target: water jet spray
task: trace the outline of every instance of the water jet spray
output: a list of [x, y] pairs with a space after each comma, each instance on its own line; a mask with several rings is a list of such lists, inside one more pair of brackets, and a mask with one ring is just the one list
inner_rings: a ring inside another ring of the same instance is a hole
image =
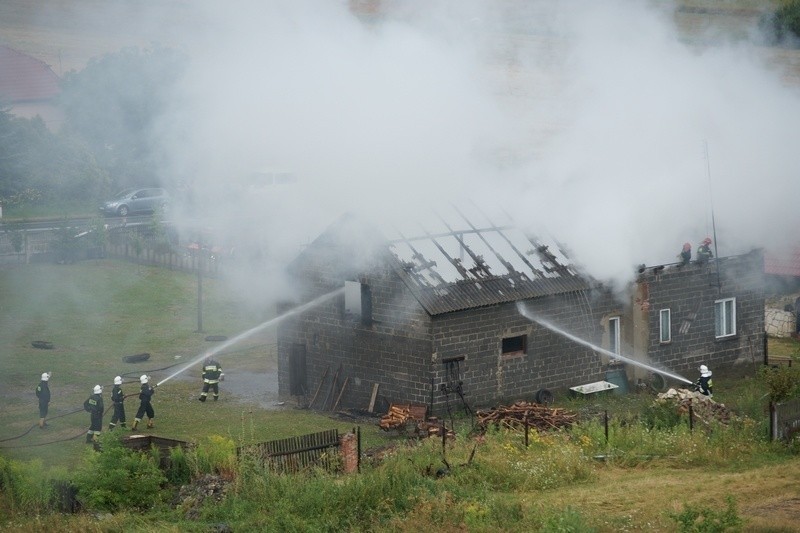
[[693, 382], [679, 375], [652, 366], [611, 351], [604, 349], [559, 328], [550, 322], [537, 316], [529, 311], [521, 302], [517, 302], [517, 307], [520, 314], [532, 321], [535, 322], [548, 329], [595, 351], [600, 352], [614, 359], [618, 359], [647, 370], [691, 385]]
[[279, 316], [265, 322], [241, 333], [233, 337], [210, 350], [204, 352], [194, 357], [182, 367], [157, 383], [156, 387], [173, 378], [185, 371], [206, 358], [213, 356], [234, 345], [246, 339], [268, 327], [274, 325], [291, 316], [299, 314], [328, 300], [344, 292], [344, 287], [342, 287], [295, 308]]

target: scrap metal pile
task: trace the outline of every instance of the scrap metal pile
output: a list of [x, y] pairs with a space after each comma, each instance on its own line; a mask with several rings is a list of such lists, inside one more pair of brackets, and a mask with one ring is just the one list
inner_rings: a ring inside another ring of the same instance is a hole
[[518, 430], [524, 430], [526, 426], [542, 431], [566, 428], [570, 427], [578, 421], [578, 415], [562, 408], [552, 408], [542, 404], [533, 403], [522, 401], [518, 401], [509, 406], [501, 406], [488, 410], [480, 410], [476, 413], [478, 426], [482, 428], [492, 425]]
[[656, 399], [656, 403], [665, 404], [671, 403], [675, 405], [679, 414], [688, 414], [690, 404], [692, 409], [693, 417], [708, 425], [711, 421], [715, 421], [725, 424], [729, 423], [732, 417], [730, 410], [724, 404], [715, 402], [711, 397], [706, 396], [699, 392], [693, 391], [686, 389], [677, 389], [671, 388], [666, 392], [658, 395]]

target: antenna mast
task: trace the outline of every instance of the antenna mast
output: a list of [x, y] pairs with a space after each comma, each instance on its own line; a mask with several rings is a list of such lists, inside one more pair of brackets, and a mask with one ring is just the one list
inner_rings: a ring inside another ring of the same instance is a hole
[[710, 164], [710, 160], [707, 141], [703, 140], [704, 150], [704, 154], [706, 162], [706, 167], [709, 190], [709, 198], [711, 213], [712, 229], [714, 248], [715, 261], [717, 269], [717, 280], [718, 292], [721, 292], [721, 286], [719, 262], [718, 246], [715, 223], [713, 199], [713, 191], [711, 179]]

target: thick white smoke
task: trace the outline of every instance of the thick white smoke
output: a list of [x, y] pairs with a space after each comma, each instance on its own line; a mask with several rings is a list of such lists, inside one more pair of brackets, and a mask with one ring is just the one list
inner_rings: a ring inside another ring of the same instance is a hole
[[[197, 217], [243, 251], [270, 260], [270, 268], [257, 263], [239, 284], [251, 296], [278, 295], [277, 275], [300, 248], [345, 211], [360, 211], [372, 217], [412, 220], [439, 204], [471, 198], [488, 211], [500, 208], [535, 231], [547, 232], [570, 247], [574, 259], [596, 277], [623, 283], [631, 278], [636, 264], [672, 263], [686, 240], [694, 245], [712, 232], [712, 205], [720, 255], [745, 252], [754, 246], [783, 247], [798, 221], [798, 129], [794, 123], [800, 111], [797, 87], [787, 85], [782, 70], [768, 66], [770, 51], [750, 42], [705, 41], [677, 26], [674, 5], [626, 1], [367, 1], [242, 0], [235, 2], [171, 2], [124, 11], [128, 28], [141, 28], [145, 37], [181, 48], [192, 60], [153, 139], [170, 149], [171, 159], [162, 174], [166, 184], [187, 184], [196, 203], [182, 211], [187, 220]], [[295, 173], [296, 184], [252, 190], [243, 177], [265, 170]], [[95, 10], [82, 15], [95, 24], [102, 11]], [[157, 21], [170, 20], [169, 31]]]

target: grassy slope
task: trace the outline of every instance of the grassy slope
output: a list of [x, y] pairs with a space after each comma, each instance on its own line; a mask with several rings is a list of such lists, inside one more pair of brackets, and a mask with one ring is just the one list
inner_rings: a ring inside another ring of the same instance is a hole
[[[136, 393], [138, 375], [147, 372], [158, 382], [214, 346], [203, 340], [207, 334], [235, 335], [271, 318], [270, 314], [239, 308], [213, 279], [204, 281], [204, 333], [197, 333], [196, 278], [191, 275], [114, 261], [94, 261], [71, 265], [35, 265], [0, 269], [0, 364], [4, 378], [0, 399], [4, 406], [0, 416], [0, 440], [24, 433], [38, 418], [34, 389], [42, 372], [52, 370], [50, 418], [79, 409], [95, 383], [104, 385], [108, 402], [113, 375], [122, 374], [131, 382], [123, 387], [127, 394]], [[252, 405], [232, 400], [224, 391], [235, 384], [223, 381], [221, 402], [202, 404], [196, 400], [201, 385], [196, 364], [177, 378], [168, 380], [156, 391], [155, 404], [158, 436], [196, 441], [211, 433], [229, 436], [240, 442], [261, 441], [337, 427], [344, 430], [353, 425], [304, 411], [288, 410], [267, 411], [258, 407], [254, 397]], [[0, 444], [4, 455], [14, 458], [41, 458], [52, 464], [69, 465], [83, 448], [82, 438], [51, 446], [44, 443], [80, 435], [88, 429], [88, 414], [80, 412], [52, 420], [47, 431], [36, 429], [21, 439]], [[268, 329], [220, 354], [224, 369], [258, 372], [272, 371], [276, 367], [273, 332]], [[121, 362], [124, 356], [144, 352], [152, 354], [146, 363], [131, 364]], [[383, 441], [376, 428], [364, 428], [367, 445]], [[53, 342], [54, 350], [42, 350], [31, 347], [33, 339]], [[132, 419], [139, 402], [133, 397], [126, 402], [127, 418]], [[154, 370], [178, 364], [166, 371]]]
[[[4, 407], [0, 415], [0, 440], [23, 433], [37, 418], [33, 389], [42, 370], [53, 370], [53, 415], [78, 409], [96, 381], [108, 386], [115, 373], [130, 372], [134, 378], [143, 370], [168, 366], [194, 357], [210, 346], [196, 330], [195, 278], [190, 275], [114, 261], [94, 261], [71, 265], [42, 265], [0, 269], [0, 359], [6, 384], [0, 390]], [[592, 481], [542, 492], [504, 494], [503, 498], [522, 501], [526, 513], [558, 513], [569, 507], [581, 513], [586, 522], [605, 531], [643, 530], [670, 530], [675, 523], [665, 515], [665, 509], [681, 510], [683, 504], [722, 506], [727, 495], [735, 496], [741, 514], [756, 530], [789, 531], [800, 517], [800, 489], [794, 481], [800, 473], [800, 459], [755, 458], [750, 462], [721, 470], [695, 466], [678, 469], [650, 462], [633, 468], [598, 462]], [[249, 443], [336, 427], [346, 431], [353, 425], [300, 410], [270, 411], [225, 397], [218, 403], [199, 404], [196, 399], [200, 386], [193, 367], [189, 379], [168, 380], [156, 393], [157, 425], [154, 435], [198, 442], [210, 434], [228, 435], [238, 443]], [[41, 458], [49, 466], [67, 468], [79, 462], [86, 450], [82, 437], [88, 425], [88, 414], [81, 412], [54, 420], [50, 430], [35, 429], [21, 439], [0, 443], [2, 456], [21, 459]], [[205, 331], [232, 336], [271, 317], [237, 307], [215, 280], [205, 280]], [[273, 337], [268, 332], [247, 342], [247, 349], [234, 348], [221, 359], [225, 365], [259, 372], [275, 368]], [[719, 400], [731, 406], [749, 403], [762, 393], [752, 380], [740, 382], [721, 380], [717, 384]], [[634, 396], [612, 397], [605, 405], [614, 416], [622, 416], [648, 398]], [[368, 446], [384, 443], [387, 437], [373, 426], [361, 426]], [[133, 366], [121, 362], [121, 356], [144, 351], [152, 353], [150, 362]], [[48, 340], [56, 344], [53, 351], [33, 349], [30, 340]], [[563, 400], [563, 405], [576, 411], [586, 406], [580, 400]], [[170, 370], [152, 373], [159, 380], [169, 375]], [[128, 412], [131, 416], [137, 402], [128, 400]], [[61, 443], [46, 443], [75, 436], [79, 438]], [[476, 461], [486, 461], [479, 450]], [[137, 385], [130, 384], [126, 391], [133, 392]]]

